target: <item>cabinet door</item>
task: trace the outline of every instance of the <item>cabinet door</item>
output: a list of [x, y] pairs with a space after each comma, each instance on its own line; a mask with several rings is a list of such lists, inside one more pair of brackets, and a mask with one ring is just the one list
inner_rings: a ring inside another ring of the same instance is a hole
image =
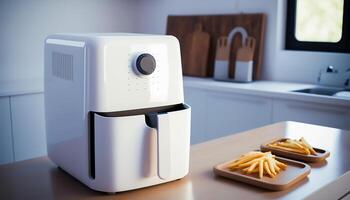
[[206, 138], [209, 139], [215, 138], [255, 128], [271, 123], [271, 118], [272, 100], [268, 98], [265, 98], [257, 96], [243, 95], [224, 93], [208, 92], [207, 117], [207, 127]]
[[205, 90], [187, 87], [186, 87], [184, 91], [185, 102], [191, 106], [191, 144], [194, 144], [199, 143], [205, 140], [205, 135], [204, 135], [206, 128], [206, 114], [207, 110], [206, 101], [206, 94]]
[[8, 163], [13, 161], [13, 149], [12, 142], [11, 129], [11, 125], [10, 106], [9, 97], [0, 97], [0, 164], [3, 164]]
[[12, 125], [14, 144], [15, 161], [46, 155], [46, 138], [45, 131], [44, 108], [44, 104], [43, 93], [39, 94], [21, 95], [11, 97]]
[[274, 100], [273, 117], [273, 122], [286, 121], [295, 121], [314, 124], [326, 126], [343, 129], [350, 130], [350, 107], [345, 107], [331, 106], [323, 104], [311, 103], [297, 101], [283, 100]]

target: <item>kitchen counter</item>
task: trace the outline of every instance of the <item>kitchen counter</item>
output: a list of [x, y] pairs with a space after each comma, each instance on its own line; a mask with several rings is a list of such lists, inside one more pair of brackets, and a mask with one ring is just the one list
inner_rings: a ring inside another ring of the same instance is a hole
[[[100, 199], [166, 199], [170, 200], [214, 199], [274, 199], [278, 198], [287, 199], [301, 199], [313, 194], [322, 194], [324, 199], [337, 199], [350, 190], [349, 175], [344, 179], [343, 175], [350, 170], [350, 132], [332, 128], [293, 122], [282, 122], [271, 125], [191, 146], [190, 165], [189, 175], [180, 180], [156, 186], [111, 195], [91, 190], [58, 168], [46, 157], [42, 157], [0, 166], [0, 199]], [[309, 176], [286, 191], [270, 191], [220, 177], [214, 175], [212, 170], [213, 166], [231, 159], [243, 153], [260, 148], [260, 144], [276, 137], [287, 137], [298, 138], [303, 136], [311, 143], [320, 148], [326, 149], [331, 152], [331, 156], [324, 162], [316, 164], [311, 164], [312, 169]], [[323, 192], [322, 187], [332, 183], [334, 192]]]
[[[236, 92], [236, 93], [260, 96], [282, 98], [292, 100], [294, 99], [303, 101], [336, 105], [343, 106], [350, 106], [350, 99], [330, 96], [318, 95], [301, 93], [295, 92], [290, 91], [295, 90], [316, 87], [316, 85], [308, 84], [294, 83], [271, 81], [255, 81], [251, 83], [236, 83], [230, 82], [216, 81], [211, 78], [184, 77], [184, 86], [212, 90], [217, 91]], [[0, 81], [0, 96], [9, 96], [25, 94], [38, 93], [42, 93], [44, 89], [43, 86], [43, 79], [26, 79], [28, 80], [6, 81]]]
[[238, 83], [230, 82], [216, 81], [211, 78], [204, 78], [190, 77], [186, 76], [188, 77], [184, 77], [184, 86], [189, 87], [202, 89], [215, 91], [220, 92], [232, 92], [242, 94], [259, 96], [268, 97], [278, 98], [292, 100], [298, 100], [308, 102], [328, 104], [342, 106], [350, 106], [350, 98], [345, 98], [322, 95], [308, 94], [296, 92], [292, 92], [290, 91], [316, 87], [318, 86], [310, 84], [293, 83], [272, 81], [255, 81], [251, 83]]
[[28, 94], [38, 93], [42, 93], [44, 91], [43, 84], [43, 79], [22, 79], [20, 80], [19, 80], [0, 81], [0, 97], [5, 96], [10, 96]]

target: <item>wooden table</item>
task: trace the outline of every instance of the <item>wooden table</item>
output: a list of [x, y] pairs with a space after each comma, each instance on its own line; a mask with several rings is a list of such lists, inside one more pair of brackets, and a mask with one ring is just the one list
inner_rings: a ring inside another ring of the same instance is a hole
[[[180, 180], [160, 185], [137, 190], [119, 193], [111, 195], [91, 190], [72, 177], [56, 167], [47, 157], [42, 157], [0, 166], [0, 199], [119, 199], [165, 199], [169, 200], [216, 199], [274, 199], [278, 198], [289, 199], [301, 199], [316, 191], [327, 184], [336, 180], [342, 175], [350, 170], [350, 131], [292, 122], [283, 122], [275, 124], [191, 146], [191, 158], [189, 175]], [[229, 160], [238, 155], [253, 150], [258, 149], [260, 144], [271, 139], [285, 136], [295, 138], [303, 136], [312, 144], [330, 151], [331, 155], [325, 162], [318, 164], [312, 164], [311, 174], [305, 179], [287, 190], [278, 192], [270, 191], [220, 177], [214, 175], [212, 169], [214, 165]], [[344, 187], [350, 187], [348, 183]]]

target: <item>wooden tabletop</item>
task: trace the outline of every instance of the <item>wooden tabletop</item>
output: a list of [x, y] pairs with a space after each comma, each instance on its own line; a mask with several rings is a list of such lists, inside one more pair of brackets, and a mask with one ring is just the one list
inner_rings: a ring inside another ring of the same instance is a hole
[[[0, 166], [0, 199], [98, 199], [165, 199], [169, 200], [216, 199], [274, 199], [278, 198], [289, 199], [301, 199], [330, 183], [336, 180], [350, 169], [350, 132], [337, 129], [294, 122], [283, 122], [264, 127], [191, 146], [190, 169], [189, 175], [180, 180], [156, 186], [111, 195], [105, 193], [93, 191], [57, 167], [46, 157], [42, 157]], [[274, 138], [282, 137], [298, 138], [302, 136], [317, 147], [329, 150], [332, 154], [325, 162], [317, 164], [311, 164], [312, 169], [310, 175], [305, 179], [287, 190], [278, 192], [270, 191], [220, 177], [215, 176], [212, 169], [214, 165], [227, 161], [243, 153], [260, 148], [260, 144]]]

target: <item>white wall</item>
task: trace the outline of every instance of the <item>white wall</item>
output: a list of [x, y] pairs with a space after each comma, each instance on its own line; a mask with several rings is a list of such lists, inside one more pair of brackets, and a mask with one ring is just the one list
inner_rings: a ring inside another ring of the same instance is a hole
[[53, 0], [0, 0], [0, 81], [13, 80], [43, 78], [43, 42], [45, 37], [49, 34], [60, 32], [113, 32], [120, 31], [129, 32], [135, 30], [136, 15], [132, 12], [136, 5], [137, 1], [115, 0], [61, 0], [57, 1]]
[[194, 0], [149, 0], [145, 1], [140, 1], [139, 8], [139, 14], [140, 16], [137, 27], [137, 32], [158, 33], [165, 33], [166, 27], [166, 16], [178, 14], [180, 15], [187, 14], [230, 14], [243, 12], [247, 13], [256, 12], [263, 12], [267, 14], [267, 28], [265, 42], [264, 58], [262, 74], [262, 78], [267, 80], [288, 81], [296, 82], [315, 83], [319, 70], [327, 65], [342, 66], [346, 66], [350, 67], [350, 54], [297, 51], [290, 51], [284, 50], [285, 8], [285, 0]]

